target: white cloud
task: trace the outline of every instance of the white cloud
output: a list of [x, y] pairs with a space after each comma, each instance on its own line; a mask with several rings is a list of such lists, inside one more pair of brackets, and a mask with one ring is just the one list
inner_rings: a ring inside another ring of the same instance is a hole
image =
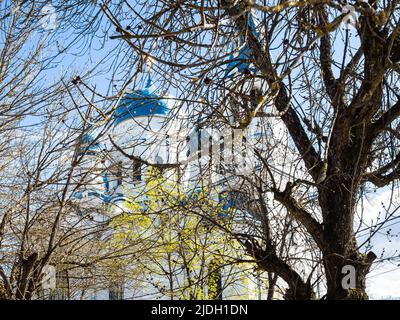
[[369, 274], [367, 280], [367, 292], [371, 300], [372, 299], [377, 299], [400, 298], [400, 268], [395, 265], [389, 263], [385, 263], [379, 265], [376, 269]]
[[[400, 275], [399, 258], [395, 261], [391, 262], [387, 261], [374, 264], [369, 275], [367, 277], [367, 293], [371, 299], [385, 299], [396, 298], [400, 299]], [[385, 215], [383, 206], [387, 208], [389, 213], [393, 211], [399, 204], [397, 191], [392, 199], [391, 189], [385, 189], [371, 196], [364, 203], [364, 211], [363, 220], [367, 225], [371, 225], [371, 219], [375, 223], [379, 212], [382, 212], [380, 216], [380, 222], [384, 221]], [[395, 255], [399, 256], [400, 245], [400, 239], [386, 236], [386, 232], [391, 228], [391, 234], [400, 234], [400, 224], [395, 224], [399, 219], [387, 223], [373, 238], [371, 242], [373, 246], [372, 251], [378, 255], [378, 261], [383, 249], [384, 251], [383, 258]], [[400, 217], [400, 212], [397, 211], [394, 216]], [[392, 205], [389, 209], [388, 206], [392, 201]]]

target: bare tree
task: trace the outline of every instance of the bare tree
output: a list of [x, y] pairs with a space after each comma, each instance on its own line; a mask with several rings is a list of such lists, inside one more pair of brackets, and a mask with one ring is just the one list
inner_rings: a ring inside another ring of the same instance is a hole
[[[103, 9], [116, 28], [117, 33], [113, 38], [123, 42], [140, 56], [151, 57], [159, 66], [155, 67], [160, 85], [176, 94], [194, 121], [203, 126], [214, 126], [222, 123], [228, 127], [246, 129], [259, 118], [280, 118], [289, 134], [288, 150], [294, 154], [291, 170], [285, 175], [273, 175], [271, 161], [275, 151], [255, 147], [261, 166], [260, 179], [251, 180], [253, 190], [249, 193], [251, 201], [255, 189], [258, 193], [258, 220], [263, 223], [262, 233], [255, 237], [253, 233], [242, 236], [248, 254], [254, 257], [259, 267], [267, 272], [273, 273], [286, 282], [289, 288], [285, 297], [289, 299], [309, 299], [314, 297], [313, 270], [322, 266], [327, 299], [367, 299], [365, 279], [377, 255], [371, 251], [364, 253], [363, 243], [357, 243], [355, 225], [360, 222], [357, 217], [357, 205], [369, 190], [397, 184], [399, 176], [398, 129], [400, 106], [397, 92], [399, 53], [399, 9], [396, 1], [350, 2], [347, 7], [341, 1], [309, 1], [291, 2], [237, 1], [226, 0], [222, 1], [184, 1], [174, 4], [159, 1], [131, 4], [121, 1], [117, 9], [105, 3]], [[285, 239], [287, 232], [275, 232], [270, 211], [264, 202], [269, 193], [285, 210], [293, 231], [308, 241], [316, 253], [310, 268], [304, 274], [295, 263], [279, 255], [277, 244], [293, 245]], [[343, 286], [343, 271], [347, 264], [355, 268], [355, 288]], [[228, 73], [232, 63], [237, 67], [244, 63], [248, 66], [233, 76]], [[386, 216], [386, 221], [398, 217], [394, 214]]]
[[[66, 24], [80, 19], [85, 13], [92, 14], [92, 5], [79, 1], [71, 1], [70, 7], [65, 3], [57, 7], [49, 6], [47, 1], [0, 1], [0, 55], [1, 59], [0, 100], [0, 182], [2, 189], [0, 203], [0, 297], [8, 299], [29, 299], [49, 296], [42, 289], [42, 280], [49, 265], [57, 266], [58, 274], [66, 274], [72, 270], [89, 268], [97, 260], [110, 254], [101, 250], [97, 236], [107, 227], [104, 221], [92, 221], [95, 212], [107, 213], [103, 207], [86, 208], [74, 200], [74, 193], [83, 186], [93, 183], [93, 177], [100, 176], [101, 172], [96, 171], [92, 163], [88, 165], [81, 139], [88, 131], [88, 125], [78, 121], [74, 106], [68, 106], [67, 91], [60, 77], [52, 82], [49, 78], [55, 61], [68, 48], [72, 47], [77, 38], [87, 35], [95, 17], [82, 21], [87, 23], [86, 29], [70, 28], [69, 33], [76, 36], [72, 41], [63, 43], [64, 47], [55, 51], [51, 48], [59, 43], [55, 35], [62, 36]], [[71, 292], [63, 297], [74, 296]], [[100, 138], [95, 136], [94, 144]]]

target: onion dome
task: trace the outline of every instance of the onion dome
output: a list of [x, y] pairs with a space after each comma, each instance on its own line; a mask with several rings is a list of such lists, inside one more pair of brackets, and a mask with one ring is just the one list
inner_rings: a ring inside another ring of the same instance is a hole
[[251, 62], [253, 54], [252, 55], [252, 50], [246, 46], [237, 53], [236, 54], [232, 53], [230, 56], [225, 75], [229, 78], [232, 78], [235, 74], [239, 73], [242, 74], [246, 74], [246, 72], [254, 72], [255, 68], [251, 66]]
[[[254, 58], [253, 50], [246, 45], [238, 52], [234, 52], [230, 55], [225, 74], [226, 77], [231, 78], [237, 73], [244, 74], [251, 72], [252, 73], [256, 71], [251, 61], [255, 59]], [[258, 22], [256, 17], [252, 10], [248, 15], [248, 29], [256, 39], [260, 40], [260, 35], [257, 29]], [[242, 38], [241, 42], [245, 43], [245, 39]]]
[[95, 155], [101, 150], [101, 146], [99, 142], [96, 142], [94, 137], [89, 133], [85, 133], [81, 138], [80, 146], [79, 147], [78, 154], [79, 156], [86, 155]]
[[169, 106], [167, 101], [158, 95], [156, 89], [152, 83], [150, 76], [143, 90], [137, 90], [126, 94], [120, 101], [118, 105], [114, 114], [114, 124], [115, 126], [119, 124], [128, 119], [139, 117], [166, 116], [170, 110]]

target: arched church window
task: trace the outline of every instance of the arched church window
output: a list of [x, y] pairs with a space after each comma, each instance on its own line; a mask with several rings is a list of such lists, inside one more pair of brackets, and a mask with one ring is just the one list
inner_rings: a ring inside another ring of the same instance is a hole
[[136, 160], [133, 164], [133, 181], [140, 181], [142, 180], [141, 171], [141, 163], [137, 161]]
[[122, 183], [122, 162], [120, 161], [119, 160], [117, 168], [116, 175], [117, 186], [121, 185]]
[[218, 170], [220, 174], [224, 174], [224, 159], [225, 145], [224, 136], [220, 136], [220, 157], [219, 170]]
[[197, 143], [198, 159], [202, 158], [201, 157], [201, 146], [202, 148], [201, 139], [201, 132], [200, 128], [198, 128], [196, 129], [197, 133]]
[[189, 157], [191, 153], [190, 147], [190, 143], [189, 145], [191, 138], [190, 140], [190, 136], [186, 136], [186, 144], [188, 147], [188, 149], [186, 153], [186, 157]]
[[246, 152], [247, 146], [247, 139], [244, 135], [242, 138], [242, 148], [243, 146], [242, 152], [242, 156], [245, 158], [247, 154]]

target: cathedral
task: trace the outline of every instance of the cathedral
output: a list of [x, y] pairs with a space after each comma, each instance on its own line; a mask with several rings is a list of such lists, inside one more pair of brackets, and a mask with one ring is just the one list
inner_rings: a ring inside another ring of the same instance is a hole
[[[260, 165], [253, 151], [256, 146], [261, 151], [265, 146], [265, 138], [269, 130], [274, 130], [274, 134], [285, 140], [286, 132], [282, 123], [276, 118], [260, 119], [256, 117], [244, 128], [221, 127], [215, 128], [197, 123], [188, 124], [185, 112], [176, 112], [178, 101], [170, 94], [162, 95], [153, 80], [152, 69], [150, 65], [141, 75], [143, 87], [132, 91], [127, 91], [118, 102], [112, 116], [112, 121], [108, 137], [104, 139], [97, 139], [95, 129], [83, 133], [77, 153], [84, 158], [80, 166], [83, 174], [88, 171], [90, 175], [87, 183], [74, 193], [73, 197], [80, 205], [89, 209], [99, 207], [107, 207], [107, 215], [93, 214], [95, 220], [106, 222], [123, 213], [129, 214], [132, 210], [132, 203], [146, 203], [149, 171], [155, 168], [164, 169], [171, 173], [162, 181], [179, 185], [185, 193], [201, 192], [206, 189], [211, 191], [206, 195], [221, 205], [220, 219], [228, 219], [228, 212], [236, 202], [226, 197], [231, 187], [238, 183], [240, 177], [247, 176], [251, 177], [258, 169]], [[197, 285], [202, 293], [195, 297], [202, 299], [262, 299], [266, 297], [267, 291], [266, 281], [254, 272], [251, 267], [238, 269], [234, 266], [223, 266], [220, 261], [217, 266], [218, 274], [215, 285], [218, 291], [217, 295], [211, 293], [210, 279]], [[171, 294], [163, 294], [164, 290], [155, 290], [144, 285], [133, 291], [134, 284], [127, 279], [110, 282], [109, 287], [95, 286], [90, 291], [89, 299], [171, 299]], [[234, 81], [234, 76], [255, 72], [251, 62], [251, 51], [245, 46], [236, 53], [232, 53], [226, 66], [225, 77], [227, 83]], [[244, 86], [250, 92], [261, 89], [262, 84], [253, 80]], [[202, 264], [202, 268], [211, 270], [216, 268], [216, 260], [211, 258]], [[176, 276], [178, 283], [185, 284], [188, 280], [188, 274], [181, 273]], [[158, 278], [156, 288], [167, 281], [165, 277], [155, 274], [151, 278]], [[249, 27], [258, 35], [253, 18], [250, 16]], [[227, 113], [227, 118], [234, 122], [237, 115]], [[279, 168], [279, 157], [288, 156], [283, 154], [275, 156]], [[217, 251], [232, 250], [224, 248], [213, 248]], [[180, 299], [183, 295], [172, 297]]]

